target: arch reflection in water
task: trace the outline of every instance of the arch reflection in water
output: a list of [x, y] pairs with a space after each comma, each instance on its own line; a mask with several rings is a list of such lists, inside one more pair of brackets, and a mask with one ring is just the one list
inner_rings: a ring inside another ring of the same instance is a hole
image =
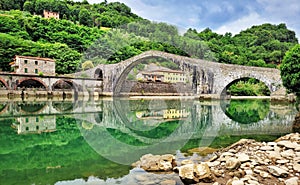
[[[100, 123], [95, 123], [95, 127], [82, 128], [82, 134], [91, 147], [102, 156], [112, 161], [122, 164], [131, 164], [136, 161], [139, 157], [147, 153], [157, 154], [172, 153], [181, 148], [193, 137], [203, 138], [207, 135], [211, 136], [205, 142], [209, 145], [213, 140], [217, 133], [215, 129], [206, 130], [212, 123], [212, 112], [208, 110], [206, 106], [197, 106], [193, 100], [138, 100], [118, 99], [116, 98], [111, 101], [106, 101], [103, 104], [103, 121]], [[146, 113], [146, 119], [140, 112]], [[78, 120], [82, 126], [82, 120]]]
[[270, 110], [270, 100], [264, 99], [248, 100], [250, 99], [237, 100], [233, 99], [227, 105], [225, 110], [223, 110], [226, 115], [231, 119], [239, 123], [245, 124], [254, 123], [258, 122], [264, 119], [268, 114]]
[[18, 105], [24, 113], [39, 113], [43, 112], [43, 111], [46, 107], [46, 103], [44, 102], [32, 102], [28, 103], [21, 103]]

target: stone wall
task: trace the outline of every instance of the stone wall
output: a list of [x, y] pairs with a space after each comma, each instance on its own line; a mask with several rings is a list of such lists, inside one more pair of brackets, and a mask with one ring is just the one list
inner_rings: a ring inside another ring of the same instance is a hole
[[202, 96], [207, 95], [215, 95], [220, 98], [229, 86], [233, 82], [242, 78], [255, 78], [265, 83], [270, 90], [272, 94], [283, 88], [279, 70], [270, 68], [256, 67], [226, 64], [219, 63], [192, 58], [185, 57], [158, 51], [148, 51], [117, 64], [105, 65], [100, 65], [88, 71], [92, 78], [94, 77], [96, 69], [103, 71], [103, 92], [109, 92], [118, 95], [121, 91], [121, 89], [129, 73], [135, 66], [149, 58], [158, 57], [164, 58], [178, 65], [183, 72], [190, 75], [192, 87], [194, 95], [198, 95]]
[[121, 93], [123, 94], [130, 93], [139, 93], [142, 95], [148, 93], [153, 93], [159, 95], [170, 94], [170, 93], [174, 94], [178, 93], [179, 94], [192, 94], [192, 88], [190, 85], [183, 83], [174, 83], [154, 82], [147, 82], [129, 81], [125, 81], [121, 89]]

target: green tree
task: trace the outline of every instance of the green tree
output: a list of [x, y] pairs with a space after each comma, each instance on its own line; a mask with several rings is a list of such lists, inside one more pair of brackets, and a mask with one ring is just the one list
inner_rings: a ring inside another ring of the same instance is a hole
[[79, 15], [79, 23], [86, 26], [92, 26], [93, 24], [92, 16], [91, 13], [86, 9], [84, 8], [80, 10]]
[[297, 94], [298, 97], [300, 94], [300, 49], [300, 45], [298, 44], [296, 45], [286, 53], [282, 63], [280, 67], [283, 84], [290, 92], [293, 92]]
[[85, 70], [89, 69], [94, 67], [93, 62], [89, 60], [87, 62], [86, 60], [83, 64], [82, 62], [82, 69]]

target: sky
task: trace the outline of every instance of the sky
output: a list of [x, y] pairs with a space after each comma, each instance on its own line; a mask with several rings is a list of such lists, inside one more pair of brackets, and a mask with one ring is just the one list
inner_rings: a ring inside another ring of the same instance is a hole
[[[151, 21], [168, 23], [177, 26], [180, 30], [184, 30], [191, 28], [201, 31], [206, 28], [210, 28], [215, 32], [222, 34], [229, 32], [233, 34], [237, 34], [242, 30], [249, 28], [254, 25], [259, 25], [265, 23], [277, 24], [281, 23], [285, 23], [289, 29], [295, 31], [298, 40], [300, 36], [300, 0], [219, 0], [108, 0], [108, 2], [112, 2], [116, 1], [124, 3], [131, 8], [132, 12]], [[99, 3], [103, 0], [87, 0], [91, 3]]]

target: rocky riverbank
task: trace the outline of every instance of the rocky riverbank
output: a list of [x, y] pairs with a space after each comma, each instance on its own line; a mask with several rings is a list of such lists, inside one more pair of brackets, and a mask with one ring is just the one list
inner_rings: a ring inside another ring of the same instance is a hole
[[149, 172], [175, 172], [184, 184], [192, 184], [235, 185], [257, 185], [261, 184], [284, 185], [296, 185], [300, 184], [300, 133], [294, 133], [282, 137], [273, 142], [263, 143], [265, 142], [257, 142], [253, 140], [243, 139], [236, 143], [224, 149], [215, 152], [205, 161], [190, 158], [180, 159], [173, 155], [163, 155], [161, 156], [149, 154], [141, 157], [140, 161], [133, 164], [134, 167], [139, 167]]

